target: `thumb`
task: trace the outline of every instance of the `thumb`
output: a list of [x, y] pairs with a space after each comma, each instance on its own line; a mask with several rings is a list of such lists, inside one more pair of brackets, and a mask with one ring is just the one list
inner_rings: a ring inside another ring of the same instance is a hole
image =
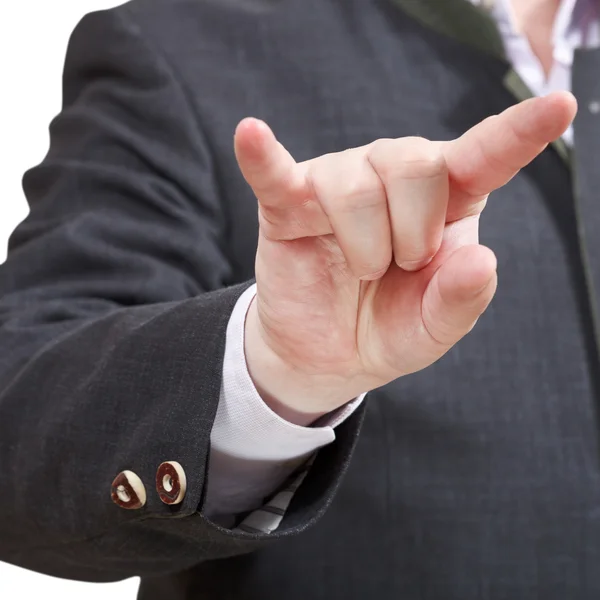
[[422, 300], [422, 312], [423, 324], [434, 341], [448, 348], [454, 345], [471, 330], [492, 299], [497, 288], [496, 258], [492, 251], [480, 245], [463, 246], [453, 253], [436, 272], [430, 281]]

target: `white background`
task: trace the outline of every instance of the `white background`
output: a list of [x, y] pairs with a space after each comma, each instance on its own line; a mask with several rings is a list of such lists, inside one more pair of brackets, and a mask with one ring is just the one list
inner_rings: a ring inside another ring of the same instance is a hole
[[[7, 238], [17, 223], [25, 217], [27, 210], [21, 187], [21, 178], [24, 171], [42, 160], [48, 148], [48, 123], [60, 109], [61, 97], [61, 75], [67, 41], [74, 26], [85, 13], [122, 3], [114, 0], [18, 0], [2, 4], [2, 34], [0, 38], [0, 217], [0, 263], [5, 259]], [[0, 562], [0, 599], [30, 600], [59, 598], [66, 600], [135, 600], [138, 581], [130, 580], [122, 583], [106, 585], [88, 584], [60, 580], [32, 573]]]

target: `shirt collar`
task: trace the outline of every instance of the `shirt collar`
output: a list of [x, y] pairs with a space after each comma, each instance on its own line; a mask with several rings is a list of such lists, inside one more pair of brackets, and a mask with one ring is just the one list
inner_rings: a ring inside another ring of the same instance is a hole
[[[600, 39], [599, 10], [596, 4], [597, 0], [561, 0], [553, 30], [553, 41], [555, 49], [555, 59], [561, 62], [572, 63], [574, 47], [594, 47], [600, 45]], [[468, 0], [473, 4], [488, 10], [494, 17], [504, 37], [520, 35], [515, 25], [511, 0]]]

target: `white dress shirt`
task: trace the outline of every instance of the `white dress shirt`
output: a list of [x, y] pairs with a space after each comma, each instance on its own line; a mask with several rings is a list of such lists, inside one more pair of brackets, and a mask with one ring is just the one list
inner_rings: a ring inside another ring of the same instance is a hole
[[[228, 324], [220, 401], [212, 433], [207, 495], [204, 510], [205, 514], [223, 524], [228, 524], [232, 515], [258, 508], [271, 493], [301, 464], [317, 450], [335, 440], [335, 427], [348, 418], [364, 399], [363, 395], [331, 416], [318, 427], [302, 427], [291, 424], [273, 413], [261, 399], [248, 373], [244, 353], [244, 327], [246, 314], [256, 291], [252, 285], [239, 299]], [[544, 95], [556, 90], [571, 90], [571, 71], [575, 48], [600, 46], [600, 23], [597, 0], [563, 0], [556, 18], [553, 35], [554, 47], [554, 64], [547, 78], [527, 39], [517, 31], [510, 0], [470, 0], [475, 4], [487, 5], [498, 24], [505, 46], [507, 56], [523, 80], [536, 95]], [[565, 134], [566, 141], [572, 143], [572, 129]]]

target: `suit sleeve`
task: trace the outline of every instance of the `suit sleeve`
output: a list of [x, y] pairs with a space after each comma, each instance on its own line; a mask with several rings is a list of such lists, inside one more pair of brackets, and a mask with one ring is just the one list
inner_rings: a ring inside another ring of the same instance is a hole
[[[211, 431], [219, 399], [226, 329], [233, 307], [248, 284], [228, 288], [232, 275], [227, 253], [225, 221], [210, 154], [198, 119], [167, 63], [149, 47], [137, 26], [116, 9], [86, 16], [71, 37], [65, 65], [63, 110], [50, 126], [51, 142], [45, 161], [24, 175], [24, 186], [31, 213], [10, 238], [8, 259], [0, 271], [0, 560], [56, 576], [91, 581], [111, 581], [137, 575], [158, 575], [179, 571], [203, 561], [248, 552], [264, 544], [266, 536], [241, 535], [218, 527], [203, 515]], [[275, 538], [298, 533], [325, 512], [347, 463], [359, 427], [342, 424], [337, 443], [323, 451], [311, 477]], [[156, 468], [164, 461], [179, 461], [187, 475], [187, 491], [180, 505], [162, 504], [155, 489]], [[137, 474], [145, 487], [147, 504], [139, 510], [122, 510], [111, 501], [111, 483], [125, 469]]]
[[[89, 579], [113, 579], [146, 572], [154, 568], [153, 547], [144, 546], [144, 521], [177, 519], [196, 513], [203, 494], [210, 432], [218, 402], [226, 326], [233, 306], [245, 286], [225, 288], [231, 274], [224, 239], [224, 219], [211, 174], [211, 160], [197, 121], [166, 66], [147, 50], [137, 30], [112, 11], [86, 16], [71, 37], [65, 66], [63, 111], [51, 124], [51, 147], [44, 161], [23, 177], [30, 214], [11, 236], [7, 261], [0, 269], [0, 559], [61, 576]], [[153, 488], [157, 466], [168, 459], [182, 463], [189, 483], [184, 502], [175, 509], [162, 504]], [[148, 500], [143, 510], [124, 511], [111, 502], [111, 482], [124, 468], [134, 471], [145, 484]]]

